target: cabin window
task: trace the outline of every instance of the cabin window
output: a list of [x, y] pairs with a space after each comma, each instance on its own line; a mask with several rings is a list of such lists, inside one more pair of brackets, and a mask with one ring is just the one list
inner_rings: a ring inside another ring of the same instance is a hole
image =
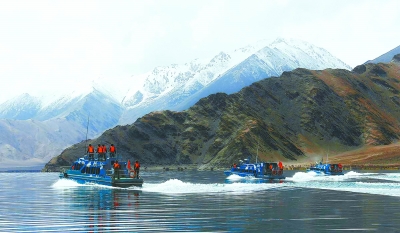
[[81, 166], [81, 164], [77, 163], [75, 163], [74, 166], [74, 170], [80, 170]]

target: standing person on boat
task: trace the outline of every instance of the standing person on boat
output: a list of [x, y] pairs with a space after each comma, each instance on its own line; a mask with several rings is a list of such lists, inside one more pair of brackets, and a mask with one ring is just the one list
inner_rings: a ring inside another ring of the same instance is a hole
[[98, 158], [102, 157], [103, 148], [102, 147], [99, 143], [96, 150], [96, 151], [98, 155]]
[[281, 161], [279, 161], [278, 165], [280, 170], [283, 170], [283, 165]]
[[94, 149], [92, 145], [90, 143], [87, 150], [87, 151], [89, 158], [89, 160], [93, 160], [94, 158]]
[[128, 172], [130, 177], [134, 178], [135, 176], [134, 170], [132, 170], [131, 164], [130, 160], [128, 160], [126, 168], [127, 168]]
[[102, 145], [102, 157], [104, 161], [106, 160], [106, 156], [107, 150], [106, 146], [103, 144]]
[[278, 174], [281, 175], [283, 174], [283, 165], [281, 161], [279, 161], [278, 166], [279, 167]]
[[134, 165], [135, 178], [136, 177], [138, 180], [139, 176], [140, 164], [137, 159]]
[[116, 174], [119, 180], [120, 178], [120, 166], [118, 162], [118, 160], [116, 160], [113, 165], [114, 171], [114, 177]]
[[111, 143], [109, 150], [110, 154], [110, 158], [114, 158], [116, 153], [116, 149], [114, 145], [112, 144]]

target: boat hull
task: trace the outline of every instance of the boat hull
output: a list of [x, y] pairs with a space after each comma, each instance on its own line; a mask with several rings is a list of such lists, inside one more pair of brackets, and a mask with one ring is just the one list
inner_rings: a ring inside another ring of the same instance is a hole
[[121, 177], [119, 180], [117, 177], [111, 176], [88, 175], [86, 174], [78, 174], [71, 172], [66, 171], [68, 172], [65, 172], [61, 173], [59, 177], [62, 179], [68, 179], [76, 181], [77, 183], [84, 184], [96, 184], [108, 186], [126, 188], [134, 186], [141, 187], [143, 183], [143, 179], [139, 178], [133, 178]]
[[332, 164], [328, 163], [322, 164], [324, 163], [320, 163], [313, 166], [312, 166], [307, 169], [307, 173], [314, 173], [318, 175], [325, 176], [335, 176], [344, 175], [341, 164]]
[[337, 176], [344, 175], [344, 173], [342, 172], [336, 172], [338, 173], [332, 172], [327, 172], [319, 171], [311, 170], [307, 170], [307, 173], [314, 173], [318, 175], [325, 176]]

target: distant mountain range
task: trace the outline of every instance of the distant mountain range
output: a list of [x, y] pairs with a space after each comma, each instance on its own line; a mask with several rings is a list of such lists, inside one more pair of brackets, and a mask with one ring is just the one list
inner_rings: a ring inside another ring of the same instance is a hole
[[0, 138], [0, 159], [2, 166], [23, 166], [43, 164], [60, 153], [64, 148], [86, 139], [99, 136], [106, 130], [119, 125], [131, 124], [138, 118], [154, 111], [168, 110], [179, 111], [184, 110], [190, 107], [202, 98], [218, 92], [234, 93], [259, 80], [273, 76], [279, 76], [284, 72], [299, 68], [319, 70], [327, 68], [338, 68], [350, 70], [352, 68], [331, 55], [328, 51], [305, 42], [297, 40], [288, 40], [279, 38], [271, 43], [263, 41], [229, 52], [222, 52], [210, 59], [198, 59], [182, 65], [176, 64], [164, 67], [157, 67], [152, 71], [144, 74], [134, 75], [111, 90], [99, 83], [93, 83], [92, 87], [81, 88], [72, 93], [55, 96], [37, 97], [27, 94], [11, 99], [0, 105], [0, 127], [2, 131]]
[[[45, 167], [45, 171], [58, 171], [61, 166], [67, 166], [81, 154], [87, 143], [116, 143], [119, 147], [119, 152], [127, 159], [140, 160], [143, 165], [183, 166], [194, 163], [200, 169], [220, 168], [227, 167], [241, 159], [250, 157], [253, 162], [257, 154], [260, 161], [282, 161], [286, 162], [313, 160], [319, 161], [328, 153], [332, 155], [363, 149], [372, 148], [379, 153], [378, 146], [395, 144], [400, 138], [400, 55], [396, 55], [390, 63], [368, 64], [357, 66], [351, 71], [344, 69], [311, 70], [302, 68], [283, 73], [280, 77], [272, 77], [258, 81], [233, 94], [217, 93], [202, 99], [186, 111], [160, 111], [147, 114], [132, 124], [118, 126], [105, 132], [98, 138], [76, 144], [66, 149], [58, 156], [52, 159]], [[400, 163], [400, 157], [397, 150], [386, 150], [382, 156], [368, 156], [368, 161], [375, 164]], [[367, 158], [358, 157], [350, 164], [363, 164], [363, 160]]]
[[372, 60], [369, 60], [363, 64], [372, 63], [381, 63], [379, 62], [385, 63], [389, 63], [395, 55], [400, 54], [400, 46], [397, 47], [382, 55]]

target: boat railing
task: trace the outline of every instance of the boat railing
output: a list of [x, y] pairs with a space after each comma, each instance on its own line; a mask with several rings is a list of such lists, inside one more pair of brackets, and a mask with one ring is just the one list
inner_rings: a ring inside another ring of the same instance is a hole
[[111, 176], [115, 173], [114, 172], [111, 168], [110, 170], [106, 170], [106, 175]]
[[95, 154], [94, 152], [92, 159], [87, 153], [84, 157], [84, 159], [91, 161], [106, 161], [107, 159], [111, 159], [122, 160], [122, 156], [117, 154], [108, 152], [103, 155], [96, 152]]
[[130, 178], [130, 173], [128, 172], [127, 174], [126, 171], [122, 169], [120, 170], [108, 169], [110, 170], [106, 170], [106, 175], [111, 176], [117, 176], [119, 175], [115, 172], [119, 172], [120, 178]]
[[272, 171], [270, 167], [265, 167], [264, 174], [269, 175], [282, 175], [283, 173], [283, 169], [279, 168], [279, 166], [273, 166], [272, 169]]

